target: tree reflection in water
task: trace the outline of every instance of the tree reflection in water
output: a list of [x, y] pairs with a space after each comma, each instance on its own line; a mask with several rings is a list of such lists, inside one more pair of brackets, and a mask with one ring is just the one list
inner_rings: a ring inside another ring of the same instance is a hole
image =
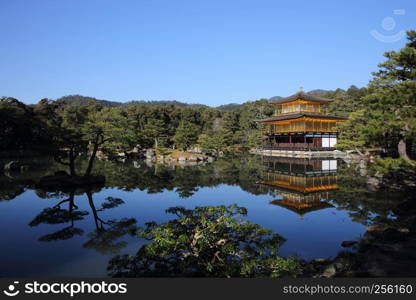
[[[119, 241], [120, 238], [127, 234], [134, 235], [136, 230], [136, 218], [127, 218], [103, 220], [98, 214], [103, 211], [114, 208], [125, 203], [122, 199], [109, 197], [102, 203], [100, 208], [97, 209], [93, 199], [93, 190], [78, 191], [78, 195], [85, 193], [95, 225], [95, 230], [88, 234], [88, 240], [82, 245], [86, 248], [93, 249], [103, 254], [112, 253], [117, 253], [128, 244], [124, 241]], [[68, 198], [61, 201], [52, 207], [43, 209], [28, 225], [32, 227], [41, 224], [64, 224], [69, 223], [68, 226], [53, 233], [45, 235], [39, 238], [39, 241], [46, 242], [70, 239], [76, 235], [82, 235], [85, 231], [75, 226], [76, 221], [82, 220], [91, 213], [84, 211], [80, 211], [75, 203], [75, 190], [62, 193], [68, 195]], [[51, 193], [38, 191], [38, 195], [43, 195], [43, 197], [55, 197], [57, 193]], [[69, 203], [67, 208], [61, 208], [65, 203]]]
[[[310, 163], [291, 162], [292, 168], [288, 169], [283, 161], [274, 162], [273, 168], [265, 169], [264, 160], [258, 156], [249, 156], [241, 155], [218, 160], [210, 164], [190, 166], [164, 165], [147, 164], [143, 161], [126, 160], [125, 162], [107, 161], [98, 161], [95, 170], [99, 174], [106, 176], [105, 188], [126, 191], [140, 190], [149, 193], [160, 193], [166, 191], [173, 191], [183, 198], [192, 197], [201, 187], [215, 187], [220, 185], [237, 186], [251, 195], [269, 195], [271, 200], [277, 200], [271, 204], [285, 204], [299, 202], [304, 206], [307, 199], [309, 205], [324, 201], [339, 210], [347, 211], [352, 220], [365, 226], [373, 224], [385, 224], [399, 229], [408, 228], [412, 233], [415, 226], [415, 216], [414, 192], [370, 191], [367, 186], [367, 177], [362, 175], [357, 165], [347, 165], [339, 161], [337, 172], [330, 176], [324, 175], [329, 178], [336, 177], [337, 189], [325, 190], [325, 197], [321, 191], [306, 199], [304, 194], [294, 196], [288, 188], [305, 188], [299, 185], [313, 178], [317, 179], [323, 177], [309, 167]], [[132, 218], [115, 219], [106, 217], [106, 212], [124, 204], [122, 199], [109, 197], [99, 205], [93, 196], [101, 190], [92, 188], [82, 190], [47, 192], [36, 190], [37, 195], [41, 198], [60, 199], [52, 206], [44, 209], [29, 223], [30, 227], [45, 224], [55, 225], [64, 224], [63, 228], [38, 238], [41, 242], [65, 240], [84, 235], [87, 239], [83, 244], [84, 248], [93, 249], [101, 253], [117, 253], [127, 245], [122, 236], [134, 235], [136, 231], [136, 220]], [[28, 190], [34, 190], [36, 179], [60, 169], [49, 160], [40, 169], [32, 168], [28, 171], [5, 175], [0, 173], [0, 201], [9, 201]], [[259, 184], [264, 178], [264, 171], [267, 171], [273, 180], [282, 178], [296, 184], [291, 186], [287, 186], [285, 191], [279, 190], [276, 186]], [[81, 226], [79, 222], [89, 218], [93, 221], [94, 227], [92, 231]], [[80, 161], [79, 168], [84, 170], [86, 162]], [[302, 165], [303, 169], [293, 168], [294, 165]], [[308, 172], [307, 176], [301, 175], [304, 171]], [[82, 199], [74, 199], [82, 194]], [[144, 218], [143, 222], [152, 221]], [[294, 176], [297, 181], [293, 181]]]

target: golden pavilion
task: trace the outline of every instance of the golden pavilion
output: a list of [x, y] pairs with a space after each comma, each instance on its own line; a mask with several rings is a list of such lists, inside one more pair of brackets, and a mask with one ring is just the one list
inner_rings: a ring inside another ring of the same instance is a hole
[[265, 142], [263, 146], [263, 150], [285, 150], [308, 151], [333, 151], [339, 133], [336, 128], [337, 123], [346, 119], [342, 117], [327, 115], [326, 110], [327, 105], [334, 100], [319, 97], [306, 93], [301, 90], [295, 94], [286, 98], [280, 98], [271, 102], [276, 107], [274, 116], [256, 121], [266, 125], [264, 138]]

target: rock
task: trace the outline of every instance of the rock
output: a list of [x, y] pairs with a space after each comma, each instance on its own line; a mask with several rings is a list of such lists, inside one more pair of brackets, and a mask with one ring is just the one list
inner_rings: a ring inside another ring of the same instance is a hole
[[382, 224], [374, 224], [367, 227], [367, 232], [372, 233], [376, 233], [385, 231], [387, 228], [387, 226]]
[[357, 241], [343, 241], [341, 244], [341, 246], [346, 248], [349, 247], [350, 247], [358, 243]]
[[4, 169], [6, 171], [18, 171], [20, 170], [20, 166], [18, 161], [10, 161], [9, 163], [5, 164]]
[[208, 157], [207, 160], [209, 162], [213, 162], [214, 160], [214, 158], [212, 157]]
[[383, 174], [378, 171], [377, 171], [374, 176], [377, 178], [381, 179], [385, 176]]
[[178, 161], [181, 162], [185, 162], [186, 161], [186, 157], [182, 157], [182, 156], [178, 158]]
[[312, 262], [321, 263], [326, 263], [330, 260], [323, 258], [316, 258], [312, 260], [314, 261]]
[[196, 147], [190, 148], [189, 147], [188, 152], [197, 153], [202, 153], [202, 151], [201, 147], [194, 146]]
[[334, 265], [333, 264], [329, 264], [331, 265], [327, 266], [322, 274], [323, 278], [324, 277], [330, 278], [335, 276], [336, 274], [336, 269]]
[[379, 179], [375, 177], [368, 177], [367, 180], [367, 184], [368, 188], [372, 191], [375, 191], [379, 189], [380, 187], [380, 183], [381, 183]]
[[198, 160], [198, 158], [194, 155], [190, 155], [192, 156], [189, 156], [188, 160], [194, 162]]
[[133, 153], [138, 153], [140, 150], [139, 145], [137, 145], [130, 151]]
[[151, 167], [153, 167], [153, 163], [152, 160], [146, 159], [145, 162], [146, 166]]
[[99, 150], [98, 150], [96, 154], [96, 157], [101, 160], [102, 159], [108, 159], [108, 157], [103, 151]]
[[153, 159], [156, 155], [155, 151], [152, 149], [148, 149], [147, 151], [146, 149], [145, 157], [148, 159]]

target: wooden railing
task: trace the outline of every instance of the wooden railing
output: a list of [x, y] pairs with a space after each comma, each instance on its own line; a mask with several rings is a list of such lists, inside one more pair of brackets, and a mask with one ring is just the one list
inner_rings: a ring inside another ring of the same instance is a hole
[[261, 148], [263, 148], [263, 150], [276, 150], [295, 151], [331, 151], [335, 150], [335, 147], [314, 147], [311, 145], [310, 147], [302, 146], [292, 146], [282, 147], [270, 145], [265, 145]]
[[279, 129], [267, 129], [263, 130], [263, 134], [285, 133], [296, 132], [321, 132], [336, 133], [339, 131], [335, 129], [303, 129], [305, 128], [299, 129], [283, 129], [277, 128]]

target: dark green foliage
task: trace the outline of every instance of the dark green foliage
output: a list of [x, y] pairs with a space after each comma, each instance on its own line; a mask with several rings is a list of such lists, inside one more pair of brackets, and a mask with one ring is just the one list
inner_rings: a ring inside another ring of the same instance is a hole
[[197, 143], [203, 152], [208, 153], [210, 153], [217, 149], [220, 149], [225, 143], [224, 139], [223, 141], [223, 136], [219, 136], [219, 135], [216, 136], [212, 134], [200, 134], [198, 138]]
[[413, 146], [416, 139], [416, 31], [408, 31], [408, 42], [401, 50], [384, 53], [387, 60], [379, 65], [379, 71], [373, 73], [374, 77], [367, 88], [367, 95], [358, 90], [354, 91], [361, 100], [351, 107], [354, 113], [350, 115], [349, 120], [340, 126], [343, 133], [339, 142], [340, 148], [363, 147], [376, 147], [384, 150], [387, 156], [400, 157], [409, 161], [414, 154]]
[[189, 210], [182, 207], [174, 207], [167, 209], [168, 213], [175, 214], [177, 218], [159, 225], [153, 222], [147, 223], [145, 228], [141, 230], [140, 236], [150, 241], [147, 245], [142, 246], [135, 256], [124, 255], [113, 258], [110, 262], [108, 268], [110, 275], [116, 277], [138, 277], [142, 276], [185, 277], [193, 276], [202, 277], [271, 277], [294, 276], [298, 265], [296, 260], [281, 258], [276, 252], [285, 239], [269, 230], [240, 217], [247, 214], [247, 209], [233, 205], [228, 207], [222, 206], [212, 207], [214, 206], [198, 207], [193, 210]]
[[365, 104], [362, 98], [368, 94], [367, 88], [358, 88], [352, 84], [347, 90], [339, 89], [332, 91], [328, 91], [321, 96], [334, 100], [327, 109], [327, 113], [335, 115], [343, 116], [347, 116], [351, 113], [364, 108]]
[[38, 118], [34, 109], [13, 98], [5, 97], [0, 98], [0, 152], [7, 152], [18, 154], [29, 152], [35, 153], [48, 152], [52, 143], [52, 139], [48, 132], [45, 119]]
[[360, 110], [353, 112], [349, 115], [349, 119], [347, 121], [339, 123], [337, 126], [341, 133], [341, 137], [336, 144], [336, 148], [342, 150], [361, 149], [368, 146], [367, 136], [368, 126], [368, 120], [365, 114], [365, 110]]
[[370, 174], [382, 176], [382, 184], [383, 188], [389, 187], [389, 189], [404, 190], [410, 190], [413, 194], [416, 186], [416, 167], [413, 163], [401, 158], [385, 158], [383, 159], [376, 159], [374, 163], [369, 167]]
[[[266, 99], [234, 106], [233, 110], [225, 110], [218, 108], [212, 108], [202, 105], [189, 105], [174, 101], [152, 101], [148, 102], [134, 101], [124, 104], [76, 95], [63, 97], [55, 101], [43, 99], [36, 105], [28, 106], [12, 98], [2, 98], [0, 102], [0, 128], [1, 132], [0, 141], [0, 151], [17, 150], [21, 151], [35, 149], [39, 147], [45, 152], [54, 153], [56, 160], [68, 167], [71, 175], [75, 175], [75, 161], [80, 154], [93, 154], [99, 151], [103, 151], [109, 156], [115, 156], [119, 153], [125, 153], [135, 148], [142, 149], [154, 147], [175, 147], [183, 149], [197, 145], [199, 135], [215, 137], [215, 143], [209, 142], [209, 149], [216, 150], [235, 144], [250, 146], [259, 145], [261, 135], [258, 124], [255, 120], [272, 115], [273, 109]], [[85, 174], [92, 172], [92, 167], [86, 169]]]
[[93, 97], [89, 97], [78, 95], [67, 95], [69, 96], [64, 96], [56, 100], [59, 103], [61, 103], [65, 105], [74, 105], [78, 106], [82, 105], [86, 105], [91, 102], [94, 102], [102, 106], [109, 107], [117, 107], [122, 106], [122, 103], [118, 102], [111, 101], [105, 100], [100, 100]]
[[240, 109], [242, 105], [240, 104], [235, 103], [231, 103], [229, 104], [221, 105], [217, 107], [218, 110], [223, 111], [235, 111]]
[[397, 171], [404, 170], [414, 169], [414, 167], [406, 161], [402, 159], [398, 158], [399, 159], [390, 158], [387, 158], [383, 159], [376, 159], [374, 163], [370, 166], [370, 170], [374, 173], [379, 172], [380, 174], [397, 173]]
[[175, 143], [176, 147], [180, 149], [185, 150], [195, 143], [198, 137], [198, 127], [193, 124], [193, 123], [186, 121], [182, 121], [177, 128], [174, 136], [173, 137], [173, 142]]

